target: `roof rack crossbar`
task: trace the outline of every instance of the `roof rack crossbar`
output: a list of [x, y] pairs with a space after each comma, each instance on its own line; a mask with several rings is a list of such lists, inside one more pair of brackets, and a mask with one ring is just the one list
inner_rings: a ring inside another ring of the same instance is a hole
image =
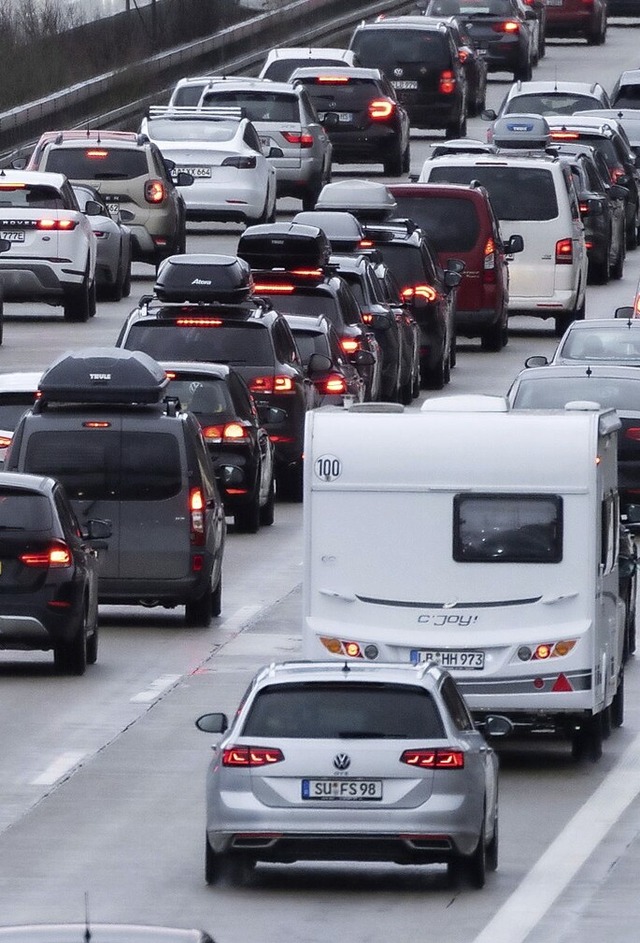
[[175, 106], [166, 105], [164, 106], [149, 106], [149, 117], [186, 118], [219, 119], [217, 120], [230, 119], [241, 120], [244, 116], [244, 109], [239, 106]]

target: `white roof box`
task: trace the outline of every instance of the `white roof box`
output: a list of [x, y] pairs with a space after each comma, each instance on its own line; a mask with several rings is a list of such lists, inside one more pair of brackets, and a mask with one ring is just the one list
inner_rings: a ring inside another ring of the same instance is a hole
[[494, 144], [500, 149], [544, 149], [550, 141], [550, 129], [547, 121], [542, 115], [532, 114], [509, 114], [501, 117], [496, 120], [493, 127], [493, 136]]
[[397, 208], [396, 201], [388, 189], [384, 184], [373, 181], [363, 180], [345, 180], [327, 184], [323, 188], [316, 203], [315, 209], [347, 212], [352, 214], [360, 220], [373, 221], [384, 221], [395, 215]]
[[508, 403], [506, 397], [484, 394], [460, 394], [462, 395], [436, 397], [425, 400], [420, 411], [431, 412], [508, 412]]

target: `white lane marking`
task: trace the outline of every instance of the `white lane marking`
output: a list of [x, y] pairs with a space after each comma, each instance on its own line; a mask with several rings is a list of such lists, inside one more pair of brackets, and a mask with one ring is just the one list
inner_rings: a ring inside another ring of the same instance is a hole
[[268, 609], [270, 604], [256, 604], [242, 607], [237, 610], [228, 618], [221, 623], [221, 627], [228, 631], [235, 631], [240, 629], [253, 620], [257, 614]]
[[148, 703], [159, 697], [161, 693], [179, 681], [182, 675], [163, 675], [151, 682], [147, 688], [130, 698], [130, 703]]
[[30, 782], [30, 785], [52, 785], [81, 762], [81, 761], [87, 754], [84, 752], [78, 752], [70, 751], [62, 754], [55, 760], [37, 777]]
[[475, 939], [473, 943], [522, 943], [570, 882], [597, 846], [640, 792], [640, 735], [632, 742], [618, 763], [531, 869], [517, 888]]

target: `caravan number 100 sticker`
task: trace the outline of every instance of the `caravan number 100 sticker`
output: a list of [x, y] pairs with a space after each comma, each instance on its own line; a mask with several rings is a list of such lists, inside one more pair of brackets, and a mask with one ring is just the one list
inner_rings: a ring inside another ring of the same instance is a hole
[[328, 482], [336, 480], [340, 476], [342, 468], [340, 460], [335, 455], [325, 454], [317, 458], [314, 465], [315, 474], [321, 481]]

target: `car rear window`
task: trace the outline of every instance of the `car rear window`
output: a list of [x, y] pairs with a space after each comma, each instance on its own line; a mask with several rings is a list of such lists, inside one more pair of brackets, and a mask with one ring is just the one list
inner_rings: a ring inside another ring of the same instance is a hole
[[361, 66], [368, 68], [378, 68], [386, 72], [391, 76], [394, 66], [419, 63], [437, 69], [446, 69], [450, 64], [450, 48], [444, 35], [436, 30], [420, 29], [394, 29], [383, 28], [359, 31], [354, 35], [351, 48], [356, 53]]
[[436, 196], [424, 198], [416, 196], [395, 194], [398, 210], [398, 215], [412, 219], [427, 233], [436, 251], [470, 251], [476, 244], [480, 230], [477, 208], [472, 200], [463, 198], [440, 198]]
[[471, 165], [434, 166], [429, 175], [429, 182], [467, 184], [476, 179], [489, 193], [494, 210], [498, 218], [505, 221], [534, 220], [548, 220], [557, 218], [559, 212], [553, 175], [551, 171], [543, 168], [507, 166]]
[[623, 107], [636, 109], [640, 100], [640, 83], [623, 86], [621, 86], [613, 103], [614, 107]]
[[252, 121], [269, 121], [300, 122], [300, 112], [298, 99], [296, 95], [283, 93], [263, 92], [244, 90], [224, 90], [205, 94], [202, 99], [202, 104], [206, 106], [220, 105], [225, 106], [238, 106], [242, 108], [244, 117]]
[[320, 332], [315, 332], [293, 329], [293, 333], [303, 364], [307, 365], [311, 357], [315, 352], [326, 356], [330, 356], [330, 351], [326, 335]]
[[315, 56], [312, 58], [289, 58], [274, 60], [268, 67], [265, 72], [263, 77], [273, 81], [288, 81], [294, 70], [298, 68], [314, 66], [323, 67], [325, 66], [344, 67], [349, 65], [346, 61], [329, 58], [320, 58]]
[[554, 377], [545, 375], [543, 381], [536, 381], [524, 379], [519, 384], [514, 400], [514, 406], [519, 409], [563, 408], [568, 401], [596, 401], [604, 408], [617, 408], [623, 411], [640, 411], [640, 382], [629, 379], [589, 376]]
[[545, 115], [549, 114], [570, 115], [578, 111], [599, 108], [602, 104], [599, 100], [587, 95], [581, 95], [556, 92], [558, 93], [528, 94], [515, 96], [506, 104], [505, 113], [516, 113], [520, 114], [529, 113]]
[[275, 309], [283, 314], [291, 314], [315, 316], [324, 315], [336, 326], [341, 325], [341, 318], [337, 308], [337, 303], [335, 297], [327, 292], [315, 294], [302, 293], [272, 295], [271, 300]]
[[[614, 143], [608, 138], [583, 132], [566, 132], [574, 135], [573, 140], [593, 147], [596, 151], [602, 155], [609, 171], [620, 169], [622, 165], [618, 157]], [[563, 138], [558, 136], [558, 133], [552, 131], [551, 137], [557, 140], [562, 140]]]
[[[178, 398], [183, 408], [196, 414], [209, 416], [214, 415], [226, 416], [235, 415], [234, 407], [230, 391], [226, 383], [223, 379], [201, 377], [194, 375], [182, 375], [170, 379], [167, 389], [167, 395]], [[168, 371], [170, 377], [173, 375]]]
[[66, 204], [62, 194], [55, 187], [39, 185], [32, 185], [19, 182], [12, 182], [0, 181], [0, 208], [31, 209], [64, 209]]
[[148, 174], [148, 165], [146, 152], [140, 149], [111, 149], [98, 144], [85, 148], [50, 148], [46, 154], [43, 168], [50, 172], [64, 173], [69, 179], [90, 180], [112, 180], [137, 178]]
[[213, 121], [209, 119], [185, 119], [177, 117], [152, 119], [148, 121], [148, 136], [155, 141], [198, 141], [215, 143], [228, 141], [233, 138], [238, 128], [238, 121]]
[[[179, 360], [222, 363], [243, 366], [274, 366], [274, 354], [270, 336], [265, 326], [256, 322], [236, 324], [212, 320], [204, 325], [189, 323], [178, 325], [171, 321], [133, 324], [124, 345], [127, 349], [144, 351], [157, 360]], [[198, 320], [186, 318], [187, 322]]]
[[460, 0], [459, 7], [460, 14], [464, 16], [484, 15], [507, 16], [513, 15], [514, 11], [508, 0]]
[[412, 739], [421, 740], [445, 737], [443, 723], [436, 705], [428, 692], [408, 685], [353, 683], [345, 682], [338, 683], [301, 683], [267, 687], [257, 694], [243, 728], [241, 736], [322, 739]]
[[53, 523], [50, 503], [45, 495], [4, 487], [0, 487], [0, 538], [5, 533], [22, 531], [37, 532], [46, 532], [51, 530]]
[[172, 97], [171, 105], [182, 106], [193, 106], [198, 105], [204, 89], [207, 83], [186, 85], [176, 89]]
[[348, 82], [325, 82], [319, 83], [316, 78], [305, 78], [300, 80], [306, 87], [319, 115], [323, 115], [326, 110], [335, 111], [353, 112], [364, 111], [373, 97], [380, 96], [381, 92], [377, 83], [370, 79], [358, 78], [350, 78]]
[[425, 270], [422, 255], [418, 247], [404, 243], [381, 243], [376, 246], [380, 251], [384, 261], [392, 271], [402, 290], [410, 286], [414, 286], [431, 280], [429, 275]]
[[603, 331], [599, 333], [595, 331], [570, 331], [558, 352], [558, 356], [564, 359], [617, 361], [626, 362], [630, 360], [640, 360], [640, 331], [627, 329], [619, 331]]
[[11, 431], [15, 429], [19, 419], [26, 410], [34, 404], [36, 395], [35, 391], [30, 393], [26, 392], [4, 393], [0, 393], [0, 429]]
[[34, 474], [50, 475], [61, 481], [70, 499], [79, 501], [112, 500], [136, 500], [140, 501], [168, 499], [179, 493], [182, 484], [180, 452], [177, 438], [166, 433], [126, 432], [110, 429], [64, 430], [36, 432], [29, 437], [25, 457], [25, 469]]

